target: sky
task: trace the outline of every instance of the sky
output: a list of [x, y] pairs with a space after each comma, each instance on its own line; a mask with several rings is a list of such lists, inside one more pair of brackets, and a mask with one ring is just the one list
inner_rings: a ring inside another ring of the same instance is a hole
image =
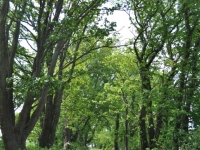
[[[129, 27], [130, 27], [130, 23], [128, 15], [126, 12], [118, 10], [115, 10], [113, 14], [113, 15], [106, 16], [110, 22], [111, 21], [116, 22], [117, 26], [115, 29], [117, 30], [115, 31], [119, 31], [120, 36], [119, 36], [121, 41], [125, 41], [124, 42], [133, 37], [133, 33], [132, 35], [131, 30]], [[107, 6], [108, 6], [108, 7], [112, 5], [108, 3], [109, 4], [104, 5]]]

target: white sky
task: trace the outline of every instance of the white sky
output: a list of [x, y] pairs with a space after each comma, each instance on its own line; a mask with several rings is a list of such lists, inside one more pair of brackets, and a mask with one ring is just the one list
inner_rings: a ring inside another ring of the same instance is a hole
[[121, 11], [115, 11], [113, 15], [108, 17], [109, 22], [110, 21], [112, 21], [116, 22], [117, 25], [116, 30], [119, 31], [121, 39], [126, 41], [131, 38], [133, 37], [133, 36], [129, 28], [130, 24], [130, 22], [128, 16], [125, 12]]
[[[118, 10], [115, 10], [113, 14], [114, 15], [105, 16], [107, 17], [109, 21], [114, 22], [116, 22], [117, 26], [116, 28], [115, 28], [117, 32], [118, 30], [120, 34], [120, 38], [121, 42], [124, 42], [133, 37], [133, 33], [132, 35], [130, 28], [129, 30], [130, 24], [129, 18], [127, 13], [126, 15], [126, 12]], [[112, 5], [109, 2], [108, 4], [104, 5], [108, 7]]]

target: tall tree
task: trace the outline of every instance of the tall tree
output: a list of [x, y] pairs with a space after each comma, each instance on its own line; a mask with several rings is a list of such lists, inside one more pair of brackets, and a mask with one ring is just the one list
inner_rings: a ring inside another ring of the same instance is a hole
[[[167, 22], [169, 18], [170, 14], [173, 10], [174, 1], [169, 2], [167, 4], [158, 0], [152, 1], [151, 3], [148, 1], [143, 1], [137, 0], [139, 1], [132, 1], [132, 3], [127, 3], [130, 4], [133, 11], [134, 16], [132, 18], [132, 13], [127, 12], [131, 20], [131, 22], [135, 29], [137, 33], [132, 41], [133, 45], [133, 51], [136, 56], [138, 65], [140, 72], [141, 81], [141, 85], [143, 96], [143, 103], [141, 107], [139, 120], [140, 132], [141, 149], [143, 150], [147, 148], [155, 148], [155, 130], [154, 123], [152, 105], [153, 107], [153, 100], [149, 96], [151, 92], [152, 88], [151, 80], [152, 76], [152, 69], [154, 62], [158, 56], [160, 52], [164, 49], [164, 46], [168, 37], [173, 31], [173, 24], [171, 30]], [[148, 134], [148, 139], [147, 137]]]
[[[1, 41], [0, 45], [1, 49], [0, 56], [0, 70], [1, 90], [0, 94], [1, 118], [1, 126], [5, 148], [9, 150], [21, 149], [25, 149], [25, 142], [28, 136], [34, 127], [44, 109], [45, 104], [48, 112], [53, 107], [54, 116], [52, 116], [46, 113], [43, 131], [41, 137], [41, 146], [51, 146], [53, 142], [55, 131], [59, 116], [59, 112], [64, 85], [58, 85], [63, 81], [62, 70], [68, 66], [73, 70], [73, 66], [76, 60], [88, 54], [88, 53], [94, 49], [87, 50], [85, 48], [81, 55], [67, 55], [68, 47], [77, 40], [79, 42], [83, 37], [78, 37], [82, 31], [83, 27], [88, 25], [90, 23], [94, 22], [94, 18], [98, 18], [100, 11], [99, 7], [106, 1], [100, 0], [96, 1], [78, 1], [80, 2], [59, 0], [55, 2], [54, 0], [49, 0], [31, 1], [25, 0], [21, 2], [17, 1], [2, 1], [1, 5], [0, 16], [1, 35], [0, 37]], [[114, 30], [107, 21], [106, 25], [107, 29], [99, 28], [96, 24], [91, 27], [91, 32], [96, 30], [95, 36], [101, 37], [102, 38], [108, 34], [110, 30]], [[21, 106], [22, 108], [18, 118], [15, 118], [15, 106]], [[44, 135], [48, 136], [48, 141], [44, 144]], [[72, 56], [72, 59], [65, 60], [67, 58]], [[76, 54], [76, 50], [71, 52]], [[47, 127], [48, 122], [51, 127]], [[79, 9], [75, 9], [80, 5]], [[25, 48], [25, 40], [27, 45]], [[66, 83], [65, 80], [62, 84]], [[50, 116], [54, 118], [49, 118]]]
[[199, 82], [196, 80], [198, 75], [198, 70], [197, 68], [199, 59], [198, 58], [199, 38], [198, 31], [199, 19], [200, 19], [198, 14], [199, 12], [199, 8], [197, 7], [198, 3], [197, 3], [193, 6], [191, 6], [188, 2], [184, 1], [180, 1], [179, 11], [182, 15], [183, 20], [182, 25], [183, 26], [182, 30], [181, 49], [179, 52], [181, 57], [180, 60], [180, 65], [179, 69], [180, 71], [178, 79], [178, 84], [177, 89], [178, 87], [177, 105], [177, 109], [181, 112], [176, 115], [176, 123], [174, 129], [175, 135], [173, 139], [174, 141], [174, 147], [178, 150], [183, 143], [185, 135], [188, 134], [190, 118], [191, 114], [192, 99], [193, 99], [198, 86], [199, 86]]

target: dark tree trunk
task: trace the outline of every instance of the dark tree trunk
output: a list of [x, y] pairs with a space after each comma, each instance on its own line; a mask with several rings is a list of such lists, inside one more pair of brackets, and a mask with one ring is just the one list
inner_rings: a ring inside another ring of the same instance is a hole
[[[1, 127], [4, 145], [6, 150], [12, 150], [25, 149], [25, 143], [28, 136], [32, 130], [39, 117], [45, 103], [48, 91], [49, 88], [44, 86], [41, 91], [41, 98], [35, 110], [30, 117], [30, 114], [34, 100], [34, 98], [29, 89], [27, 94], [27, 98], [25, 102], [19, 117], [17, 124], [15, 124], [15, 114], [13, 100], [13, 86], [12, 81], [9, 83], [6, 82], [8, 78], [12, 77], [14, 61], [14, 58], [16, 53], [20, 28], [20, 16], [14, 24], [16, 24], [15, 29], [13, 36], [12, 47], [8, 50], [8, 41], [9, 33], [7, 30], [5, 33], [5, 26], [9, 28], [9, 26], [6, 26], [6, 19], [8, 11], [9, 4], [9, 0], [4, 0], [0, 9], [0, 67], [0, 108], [1, 112], [0, 116], [1, 120]], [[39, 76], [41, 70], [42, 56], [43, 49], [43, 45], [39, 43], [38, 48], [38, 52], [34, 64], [35, 64], [32, 71], [35, 76]], [[22, 18], [27, 4], [25, 0], [21, 7], [20, 14]], [[53, 65], [54, 62], [51, 62], [51, 67], [52, 71], [55, 67]], [[40, 23], [42, 22], [38, 21], [40, 25]]]
[[46, 147], [48, 148], [52, 146], [50, 140], [51, 142], [52, 134], [51, 136], [52, 128], [52, 124], [54, 116], [53, 109], [53, 95], [51, 95], [47, 97], [47, 103], [46, 105], [44, 115], [45, 113], [44, 120], [42, 122], [42, 130], [41, 134], [39, 138], [39, 146], [44, 148]]
[[139, 120], [140, 134], [139, 132], [140, 136], [140, 149], [142, 150], [146, 150], [147, 147], [148, 149], [148, 143], [147, 139], [146, 126], [145, 120], [147, 112], [146, 111], [146, 107], [143, 105], [140, 111]]
[[154, 148], [156, 144], [155, 143], [155, 132], [154, 127], [155, 129], [153, 119], [153, 114], [151, 108], [152, 110], [152, 102], [151, 100], [148, 104], [148, 110], [149, 108], [148, 115], [149, 115], [148, 119], [148, 123], [149, 129], [148, 128], [149, 139], [149, 145], [150, 149], [153, 149]]
[[128, 106], [126, 106], [126, 115], [125, 128], [126, 132], [125, 130], [125, 150], [127, 150], [129, 149], [128, 146], [129, 148], [128, 139], [129, 134], [128, 129], [129, 125], [128, 116]]
[[162, 116], [163, 113], [161, 109], [158, 109], [158, 113], [156, 117], [156, 125], [155, 138], [155, 139], [157, 143], [160, 135], [160, 132], [162, 128], [163, 123], [162, 118], [163, 120], [163, 114]]
[[139, 120], [140, 134], [140, 142], [141, 150], [146, 150], [144, 149], [148, 148], [147, 134], [146, 129], [146, 117], [147, 113], [145, 105], [143, 104], [141, 109], [140, 111]]
[[70, 149], [70, 144], [71, 140], [72, 130], [68, 128], [65, 128], [64, 131], [64, 149]]
[[[143, 67], [145, 68], [140, 68], [140, 75], [142, 83], [142, 87], [144, 103], [140, 111], [139, 121], [140, 131], [141, 149], [144, 150], [149, 147], [152, 148], [155, 146], [155, 142], [154, 140], [155, 136], [154, 125], [152, 111], [152, 100], [149, 99], [149, 93], [151, 90], [150, 76], [150, 72], [148, 70], [148, 66]], [[146, 119], [148, 113], [148, 129], [149, 141], [149, 145], [148, 143], [146, 131], [146, 123], [145, 121]], [[148, 111], [146, 110], [148, 107]]]
[[0, 15], [0, 123], [4, 145], [5, 150], [16, 150], [20, 148], [21, 147], [21, 143], [17, 140], [20, 135], [15, 133], [15, 127], [14, 129], [15, 122], [15, 118], [13, 100], [13, 88], [12, 90], [13, 80], [8, 83], [6, 82], [8, 78], [12, 77], [13, 69], [13, 62], [16, 49], [16, 47], [18, 40], [20, 24], [18, 21], [16, 24], [16, 28], [13, 37], [13, 46], [11, 51], [9, 51], [8, 47], [8, 43], [7, 38], [8, 40], [8, 36], [6, 33], [6, 20], [9, 8], [9, 0], [4, 0], [1, 2]]
[[63, 90], [57, 92], [54, 98], [53, 98], [52, 94], [51, 96], [48, 96], [47, 101], [45, 113], [45, 116], [42, 129], [42, 132], [39, 138], [39, 146], [44, 148], [45, 147], [50, 148], [54, 143], [56, 129], [58, 122], [60, 114], [60, 107], [62, 99], [62, 92]]
[[[53, 147], [55, 137], [56, 129], [59, 120], [61, 103], [62, 102], [62, 98], [64, 87], [61, 88], [61, 89], [56, 92], [54, 98], [53, 95], [49, 96], [47, 101], [44, 119], [42, 122], [42, 132], [38, 140], [39, 140], [39, 146], [43, 148], [45, 147], [50, 148], [52, 145]], [[58, 78], [61, 82], [62, 78], [62, 75], [63, 65], [65, 58], [65, 56], [63, 52], [60, 56], [60, 62], [59, 69]], [[59, 41], [57, 48], [56, 47], [57, 52], [55, 56], [57, 58], [60, 51], [62, 47], [65, 42], [61, 41], [60, 43]], [[67, 82], [68, 84], [71, 80], [76, 61], [74, 61], [72, 65], [71, 71]], [[79, 43], [76, 50], [78, 50], [80, 43]], [[74, 60], [76, 60], [76, 56], [75, 55]]]
[[119, 125], [119, 116], [120, 118], [119, 112], [116, 116], [115, 125], [115, 132], [114, 145], [114, 150], [119, 150], [118, 139]]

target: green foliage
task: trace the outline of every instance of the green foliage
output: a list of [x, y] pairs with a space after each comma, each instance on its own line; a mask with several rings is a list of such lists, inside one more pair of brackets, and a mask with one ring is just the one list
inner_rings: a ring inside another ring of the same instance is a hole
[[197, 129], [193, 129], [189, 131], [189, 133], [185, 138], [182, 145], [181, 146], [181, 150], [185, 150], [188, 149], [192, 150], [199, 149], [200, 147], [199, 141], [200, 137], [200, 130], [198, 127]]
[[[105, 14], [111, 14], [117, 9], [123, 9], [129, 17], [134, 32], [133, 37], [129, 39], [128, 45], [122, 48], [115, 45], [120, 41], [109, 35], [115, 30], [116, 24], [103, 17], [100, 8], [106, 1], [65, 1], [61, 10], [61, 17], [55, 18], [57, 2], [53, 1], [26, 1], [27, 6], [22, 8], [20, 0], [13, 0], [11, 4], [7, 20], [7, 36], [8, 48], [10, 52], [14, 51], [15, 35], [18, 21], [21, 21], [21, 27], [19, 31], [19, 39], [13, 61], [13, 69], [10, 76], [6, 80], [7, 84], [11, 86], [5, 90], [13, 90], [13, 103], [15, 109], [29, 103], [30, 112], [26, 114], [27, 120], [21, 130], [26, 128], [40, 102], [50, 95], [55, 97], [56, 93], [62, 91], [62, 99], [60, 120], [56, 130], [55, 143], [50, 149], [62, 149], [64, 141], [64, 129], [70, 129], [70, 149], [79, 150], [96, 149], [104, 149], [109, 150], [114, 148], [114, 140], [118, 145], [119, 150], [128, 147], [134, 150], [140, 149], [143, 140], [147, 139], [148, 143], [144, 148], [149, 149], [193, 149], [200, 148], [199, 142], [200, 108], [199, 79], [200, 75], [199, 42], [200, 2], [191, 3], [185, 0], [176, 1], [172, 0], [150, 0], [118, 1], [113, 8], [105, 8]], [[37, 121], [35, 127], [30, 134], [27, 140], [27, 149], [40, 149], [38, 139], [41, 133], [41, 122]], [[15, 113], [15, 123], [22, 114]], [[45, 118], [45, 113], [41, 111], [40, 119]], [[192, 125], [195, 129], [188, 131], [188, 125]], [[30, 44], [28, 48], [22, 43], [26, 41]], [[48, 92], [44, 94], [45, 88], [48, 88]], [[2, 139], [0, 149], [3, 148]], [[152, 141], [155, 145], [149, 145]], [[45, 108], [48, 104], [44, 102]], [[42, 98], [43, 94], [47, 96]]]
[[0, 149], [4, 149], [4, 144], [1, 136], [0, 138]]
[[27, 149], [30, 150], [37, 150], [35, 149], [40, 150], [55, 150], [62, 149], [62, 147], [54, 145], [54, 147], [53, 145], [50, 149], [46, 148], [42, 148], [38, 146], [40, 145], [35, 145], [27, 144]]

